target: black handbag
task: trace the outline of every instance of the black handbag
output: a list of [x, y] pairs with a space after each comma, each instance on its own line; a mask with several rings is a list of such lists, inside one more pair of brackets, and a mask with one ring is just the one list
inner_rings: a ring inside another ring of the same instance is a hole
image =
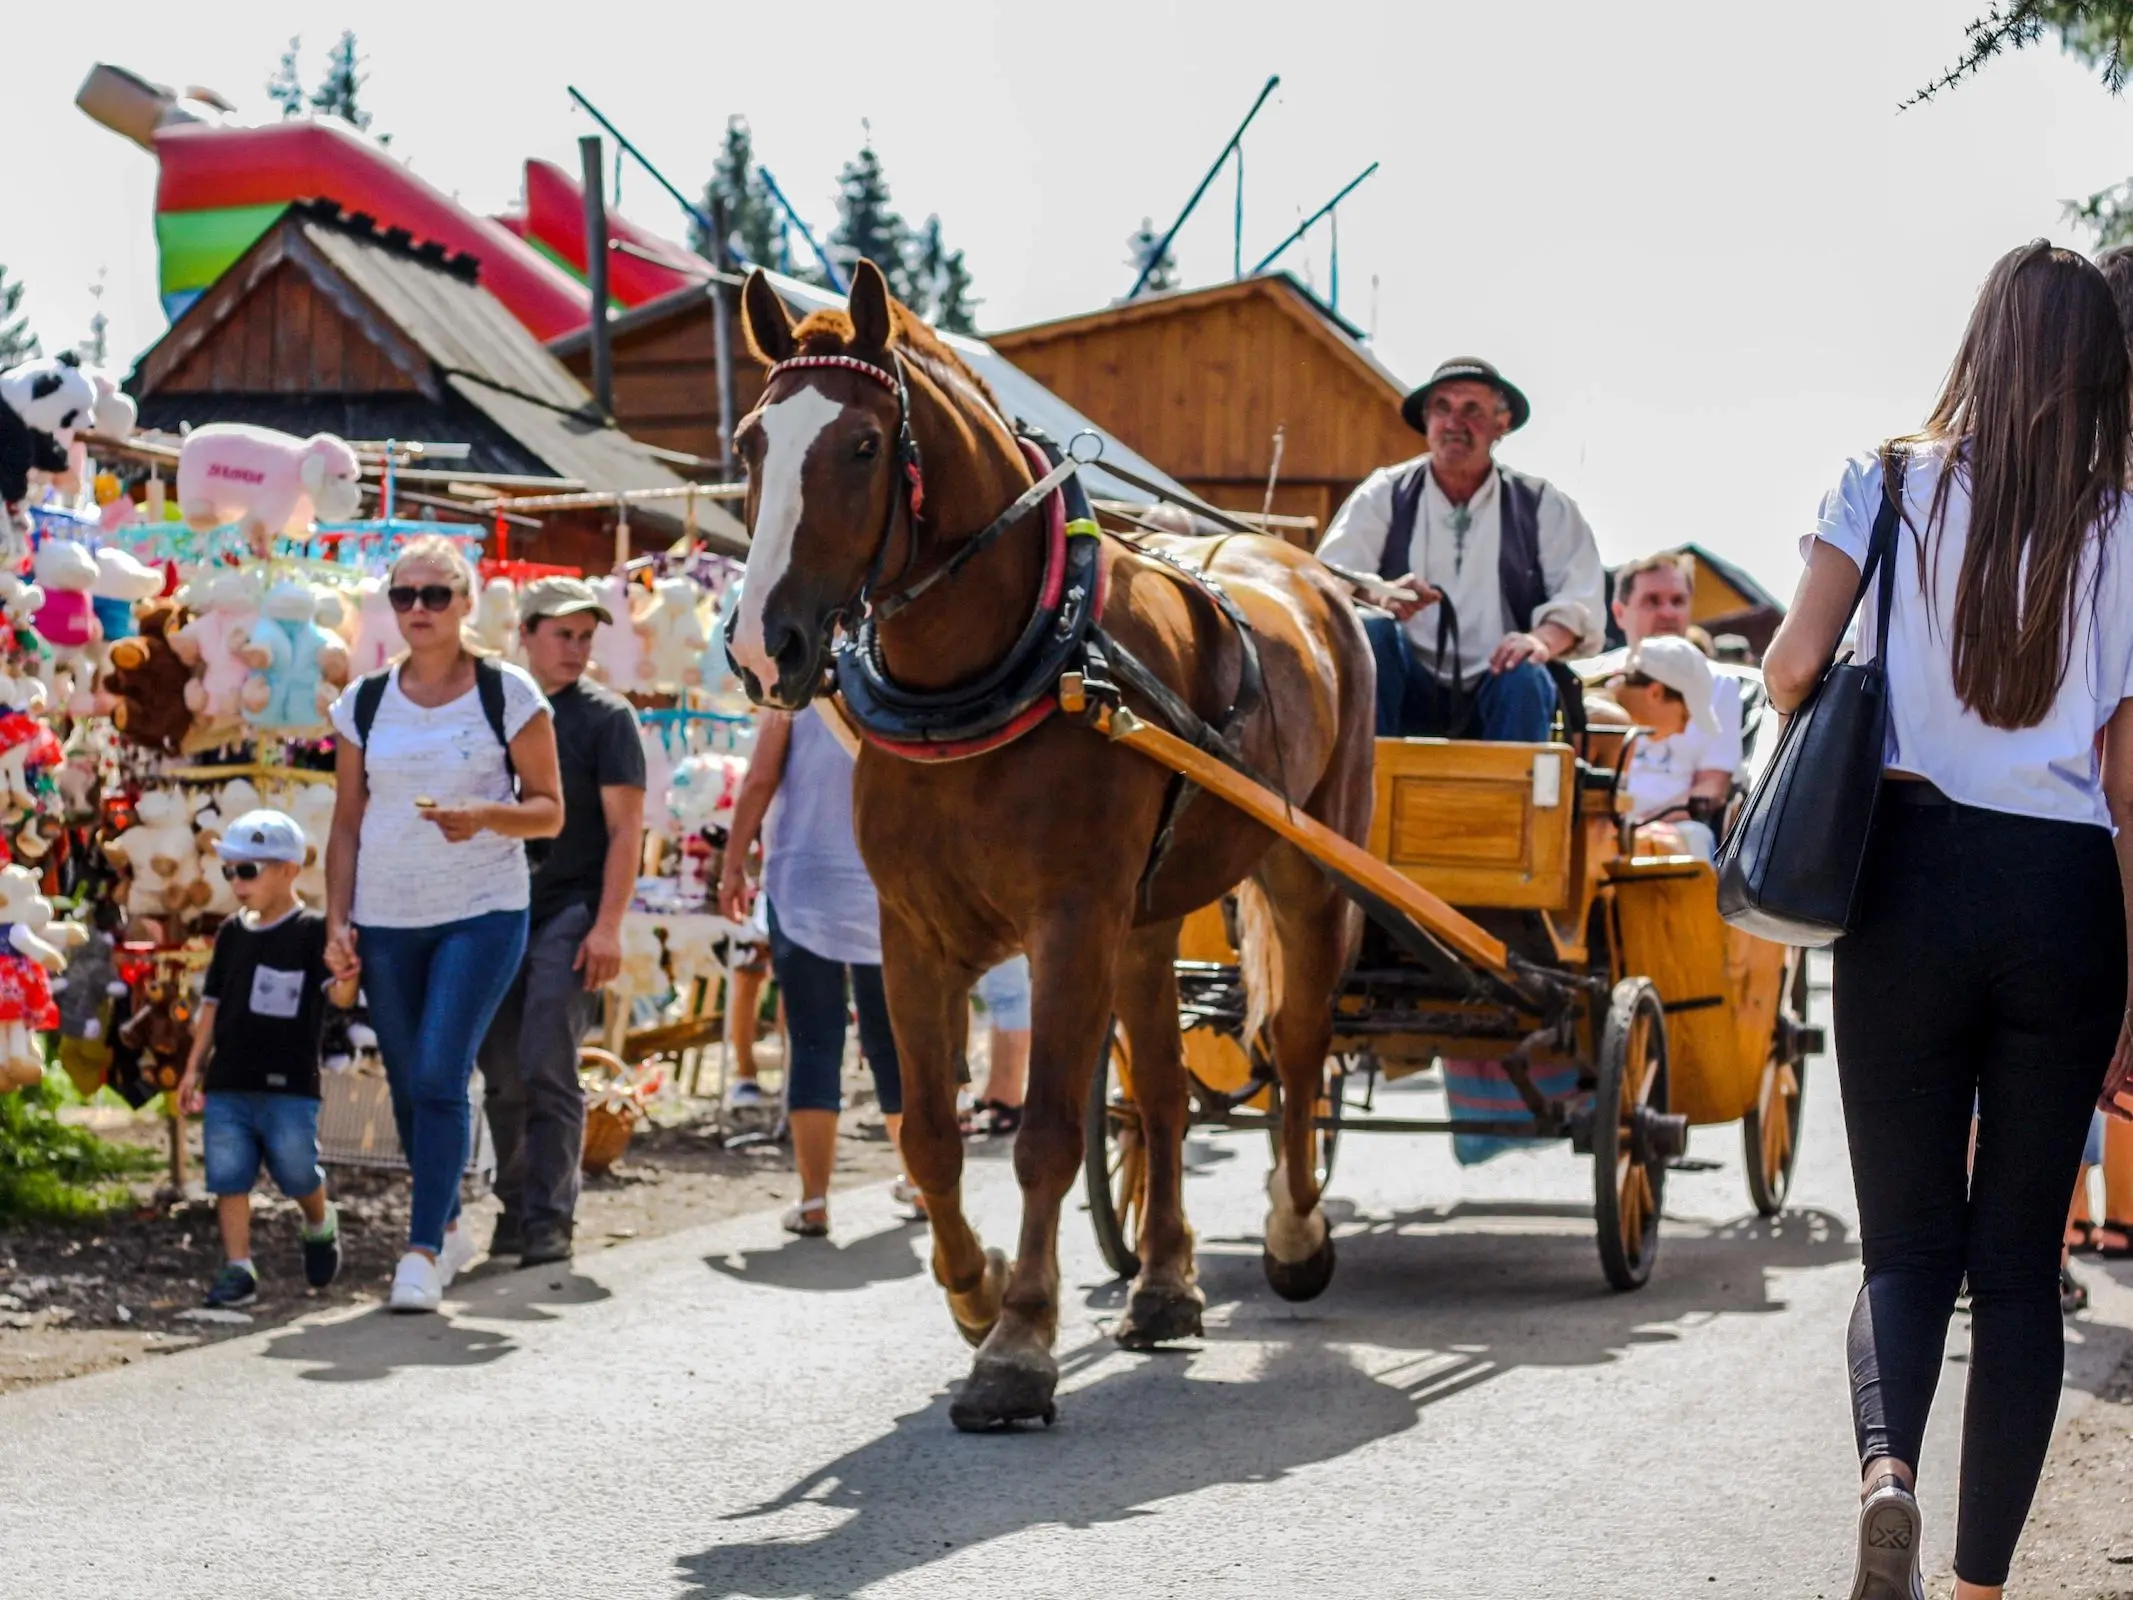
[[1889, 712], [1888, 685], [1884, 665], [1893, 599], [1893, 571], [1905, 458], [1893, 450], [1884, 456], [1884, 501], [1877, 515], [1851, 613], [1855, 615], [1878, 573], [1876, 660], [1863, 664], [1847, 656], [1830, 664], [1812, 693], [1786, 723], [1777, 749], [1718, 852], [1718, 907], [1726, 921], [1762, 938], [1797, 947], [1821, 947], [1832, 943], [1855, 924], [1864, 857], [1883, 780]]

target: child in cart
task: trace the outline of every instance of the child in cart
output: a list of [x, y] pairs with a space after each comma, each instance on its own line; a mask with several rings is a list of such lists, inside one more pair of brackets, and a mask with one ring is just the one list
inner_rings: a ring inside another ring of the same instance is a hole
[[321, 1043], [327, 1000], [345, 1008], [356, 1001], [357, 975], [332, 980], [325, 963], [326, 931], [324, 915], [299, 903], [294, 886], [306, 859], [306, 839], [299, 825], [282, 811], [254, 810], [233, 820], [216, 846], [224, 875], [242, 909], [218, 928], [179, 1102], [186, 1111], [202, 1111], [206, 1186], [215, 1196], [226, 1261], [205, 1297], [210, 1308], [235, 1310], [255, 1301], [260, 1278], [251, 1258], [251, 1192], [263, 1160], [278, 1186], [300, 1208], [303, 1270], [310, 1287], [322, 1290], [334, 1280], [341, 1265], [336, 1213], [328, 1199], [317, 1144]]

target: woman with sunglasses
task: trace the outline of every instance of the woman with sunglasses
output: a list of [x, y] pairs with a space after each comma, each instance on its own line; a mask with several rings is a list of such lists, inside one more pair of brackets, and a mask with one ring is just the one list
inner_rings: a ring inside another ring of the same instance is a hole
[[386, 592], [408, 651], [383, 671], [350, 685], [334, 706], [337, 796], [328, 853], [328, 964], [339, 975], [360, 968], [413, 1186], [408, 1246], [395, 1272], [389, 1305], [394, 1311], [433, 1312], [452, 1277], [475, 1253], [467, 1230], [458, 1226], [459, 1188], [472, 1133], [468, 1094], [476, 1050], [520, 963], [528, 932], [529, 868], [523, 840], [555, 837], [564, 819], [556, 746], [548, 703], [523, 669], [478, 656], [462, 635], [471, 606], [472, 571], [448, 539], [429, 536], [409, 542], [392, 566]]

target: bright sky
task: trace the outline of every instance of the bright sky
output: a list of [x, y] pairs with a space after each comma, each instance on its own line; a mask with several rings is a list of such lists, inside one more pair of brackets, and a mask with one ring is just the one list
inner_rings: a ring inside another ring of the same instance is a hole
[[[1996, 64], [1958, 92], [1899, 115], [1896, 104], [1954, 56], [1978, 0], [1765, 0], [1764, 5], [1526, 0], [1519, 4], [1084, 1], [1066, 8], [929, 0], [897, 6], [488, 5], [219, 0], [210, 8], [107, 0], [101, 5], [19, 7], [7, 30], [17, 72], [0, 102], [0, 146], [17, 152], [14, 207], [0, 219], [0, 251], [48, 348], [83, 336], [102, 269], [114, 361], [158, 336], [152, 158], [71, 107], [80, 77], [100, 58], [166, 83], [209, 85], [266, 116], [263, 86], [291, 32], [304, 36], [307, 82], [343, 26], [355, 25], [373, 77], [363, 96], [400, 157], [482, 211], [510, 205], [527, 155], [576, 166], [575, 137], [595, 130], [564, 93], [576, 83], [687, 191], [705, 179], [728, 113], [750, 117], [760, 155], [816, 226], [832, 222], [835, 175], [870, 123], [900, 210], [915, 220], [937, 210], [974, 270], [984, 326], [1008, 327], [1106, 303], [1130, 286], [1124, 239], [1145, 215], [1167, 224], [1270, 72], [1283, 81], [1247, 138], [1246, 264], [1375, 158], [1384, 165], [1340, 210], [1341, 309], [1375, 332], [1380, 359], [1410, 383], [1454, 353], [1489, 356], [1530, 393], [1535, 419], [1503, 452], [1580, 500], [1610, 560], [1693, 538], [1735, 558], [1787, 595], [1799, 568], [1793, 544], [1846, 457], [1920, 420], [1951, 356], [1977, 284], [1998, 253], [2039, 233], [2077, 243], [2058, 206], [2133, 173], [2133, 111], [2048, 46]], [[1186, 283], [1230, 274], [1232, 185], [1223, 177], [1179, 241]], [[621, 207], [642, 224], [680, 236], [680, 213], [644, 176], [628, 171]], [[1324, 228], [1284, 262], [1325, 292], [1330, 269]]]

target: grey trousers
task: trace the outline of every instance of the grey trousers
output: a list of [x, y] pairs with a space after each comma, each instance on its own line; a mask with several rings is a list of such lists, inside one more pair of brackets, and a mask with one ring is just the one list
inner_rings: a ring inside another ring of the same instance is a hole
[[479, 1050], [478, 1060], [486, 1085], [485, 1106], [498, 1162], [495, 1189], [506, 1211], [527, 1226], [571, 1223], [578, 1195], [585, 1109], [577, 1074], [577, 1050], [596, 1018], [599, 996], [584, 989], [581, 974], [572, 969], [577, 948], [594, 923], [594, 909], [577, 904], [532, 925], [522, 965]]

